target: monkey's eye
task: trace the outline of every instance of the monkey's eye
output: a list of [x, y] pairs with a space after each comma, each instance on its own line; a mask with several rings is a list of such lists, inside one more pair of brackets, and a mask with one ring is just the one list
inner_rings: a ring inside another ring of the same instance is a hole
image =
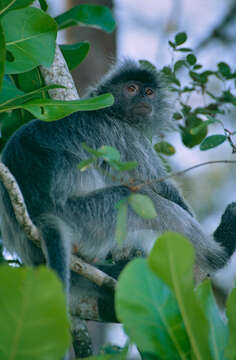
[[154, 92], [151, 88], [147, 88], [146, 90], [145, 88], [145, 95], [150, 96], [154, 94]]
[[132, 96], [135, 96], [137, 94], [139, 89], [138, 85], [134, 84], [130, 84], [132, 85], [128, 85], [127, 88], [128, 93]]

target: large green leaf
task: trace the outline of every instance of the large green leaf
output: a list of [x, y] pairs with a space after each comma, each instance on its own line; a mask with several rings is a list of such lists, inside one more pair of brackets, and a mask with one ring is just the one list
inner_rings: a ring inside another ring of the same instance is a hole
[[236, 348], [235, 344], [236, 334], [236, 306], [235, 308], [236, 300], [236, 289], [235, 287], [229, 296], [227, 301], [227, 305], [226, 309], [228, 321], [229, 331], [229, 341], [228, 345], [226, 349], [226, 353], [227, 359], [231, 360], [235, 360], [236, 358]]
[[4, 75], [5, 63], [6, 49], [5, 38], [3, 30], [1, 23], [0, 24], [0, 91], [1, 89]]
[[192, 247], [189, 241], [179, 234], [170, 232], [162, 235], [155, 244], [150, 254], [148, 261], [151, 268], [159, 278], [163, 280], [172, 290], [176, 297], [183, 320], [191, 345], [192, 352], [194, 355], [194, 359], [211, 359], [211, 356], [208, 344], [209, 327], [208, 322], [202, 308], [199, 304], [196, 295], [194, 291], [193, 278], [194, 252]]
[[0, 113], [2, 112], [16, 109], [21, 108], [28, 111], [34, 115], [38, 119], [46, 121], [54, 121], [69, 115], [74, 112], [79, 111], [92, 111], [111, 106], [115, 100], [111, 94], [104, 94], [93, 98], [82, 100], [62, 101], [58, 100], [46, 99], [39, 99], [31, 100], [25, 103], [13, 106], [6, 107], [2, 111], [0, 108]]
[[35, 1], [33, 0], [1, 0], [0, 3], [0, 17], [7, 12], [7, 11], [12, 10], [23, 8], [30, 5]]
[[136, 259], [127, 265], [127, 266], [120, 276], [117, 286], [115, 302], [117, 315], [124, 325], [127, 333], [142, 353], [144, 359], [149, 358], [145, 356], [149, 354], [154, 358], [175, 360], [176, 359], [190, 359], [190, 344], [184, 326], [177, 302], [173, 294], [165, 284], [157, 277], [152, 272], [147, 265], [146, 259]]
[[54, 20], [48, 15], [41, 10], [36, 8], [26, 8], [24, 9], [11, 11], [4, 16], [2, 20], [2, 24], [6, 40], [7, 57], [6, 66], [6, 73], [18, 73], [27, 71], [39, 65], [50, 66], [53, 61], [55, 50], [57, 26]]
[[112, 32], [115, 27], [115, 21], [109, 8], [104, 6], [88, 4], [79, 5], [74, 7], [66, 12], [56, 17], [55, 19], [59, 27], [59, 29], [63, 29], [71, 26], [80, 25], [88, 25], [94, 27], [99, 28], [107, 32]]
[[0, 296], [0, 360], [40, 360], [45, 359], [56, 360], [60, 359], [70, 344], [70, 334], [68, 318], [66, 312], [65, 299], [61, 284], [54, 274], [49, 269], [43, 268], [34, 269], [30, 268], [14, 268], [7, 266], [0, 267], [0, 285], [1, 289]]
[[70, 71], [76, 68], [86, 57], [89, 51], [90, 47], [90, 45], [88, 41], [83, 41], [85, 42], [81, 42], [74, 44], [60, 45], [60, 48], [67, 63], [68, 67]]
[[226, 357], [224, 355], [225, 348], [228, 340], [228, 329], [227, 325], [223, 321], [219, 309], [217, 305], [212, 291], [211, 284], [209, 280], [205, 280], [204, 282], [200, 284], [196, 290], [196, 294], [198, 297], [199, 302], [202, 306], [203, 310], [207, 317], [209, 325], [209, 344], [212, 356], [213, 359], [218, 360], [226, 360]]

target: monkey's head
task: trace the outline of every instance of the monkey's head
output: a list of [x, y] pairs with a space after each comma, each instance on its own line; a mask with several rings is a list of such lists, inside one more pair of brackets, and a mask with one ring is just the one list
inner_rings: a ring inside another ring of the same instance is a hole
[[130, 60], [126, 60], [121, 64], [114, 67], [101, 81], [97, 86], [97, 87], [90, 92], [90, 96], [99, 95], [106, 93], [112, 93], [115, 100], [113, 105], [109, 108], [103, 109], [115, 119], [119, 121], [125, 122], [133, 126], [142, 130], [150, 129], [157, 135], [170, 128], [170, 122], [168, 112], [167, 97], [162, 75], [156, 71], [148, 68], [135, 62]]

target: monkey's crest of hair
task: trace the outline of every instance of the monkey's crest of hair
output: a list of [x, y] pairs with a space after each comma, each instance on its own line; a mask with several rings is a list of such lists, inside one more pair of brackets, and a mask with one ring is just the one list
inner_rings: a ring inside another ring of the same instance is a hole
[[152, 115], [150, 117], [148, 122], [144, 116], [136, 125], [132, 120], [132, 126], [139, 128], [150, 135], [158, 136], [177, 129], [171, 115], [173, 107], [172, 104], [171, 97], [167, 90], [167, 85], [164, 76], [159, 72], [135, 61], [130, 59], [126, 59], [118, 62], [110, 70], [95, 87], [89, 89], [87, 94], [85, 97], [97, 96], [106, 93], [112, 93], [115, 99], [114, 105], [109, 108], [103, 109], [108, 115], [114, 116], [120, 115], [120, 120], [125, 117], [124, 114], [124, 105], [121, 99], [121, 88], [126, 84], [132, 82], [136, 82], [145, 84], [145, 86], [149, 86], [155, 90], [155, 96], [152, 101], [153, 109]]

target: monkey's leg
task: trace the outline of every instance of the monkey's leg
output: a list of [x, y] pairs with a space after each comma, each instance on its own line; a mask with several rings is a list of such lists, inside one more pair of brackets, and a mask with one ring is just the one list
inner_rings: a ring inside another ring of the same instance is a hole
[[236, 203], [234, 202], [230, 204], [229, 204], [226, 209], [222, 216], [221, 221], [214, 233], [214, 238], [226, 251], [229, 257], [232, 255], [236, 248]]

